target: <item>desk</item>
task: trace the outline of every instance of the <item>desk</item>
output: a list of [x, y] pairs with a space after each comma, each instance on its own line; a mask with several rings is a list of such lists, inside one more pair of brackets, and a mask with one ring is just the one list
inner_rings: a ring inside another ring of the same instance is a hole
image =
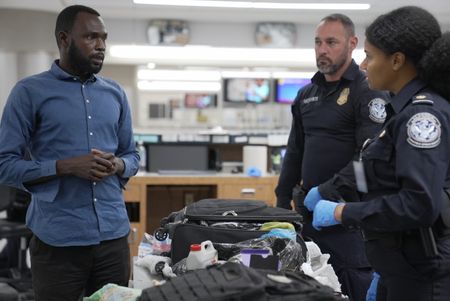
[[256, 178], [249, 177], [242, 174], [223, 174], [219, 173], [214, 175], [193, 175], [187, 176], [161, 175], [153, 173], [140, 173], [130, 180], [124, 192], [125, 201], [138, 209], [138, 215], [135, 221], [130, 222], [132, 230], [130, 247], [132, 256], [137, 255], [138, 246], [146, 231], [147, 211], [147, 203], [152, 197], [146, 193], [148, 186], [169, 185], [191, 186], [204, 185], [215, 186], [217, 195], [213, 196], [216, 198], [233, 198], [262, 200], [273, 207], [276, 203], [276, 199], [274, 191], [278, 180], [278, 176], [272, 175]]

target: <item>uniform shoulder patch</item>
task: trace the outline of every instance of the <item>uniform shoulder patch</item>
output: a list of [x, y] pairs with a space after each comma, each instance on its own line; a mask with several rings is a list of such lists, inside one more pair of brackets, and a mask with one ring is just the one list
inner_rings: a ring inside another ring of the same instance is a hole
[[419, 94], [414, 96], [412, 99], [412, 104], [426, 104], [433, 105], [434, 103], [434, 102], [431, 95], [427, 93], [422, 93], [424, 94]]
[[368, 105], [369, 109], [369, 118], [373, 121], [377, 123], [382, 123], [385, 121], [386, 117], [386, 112], [385, 108], [386, 102], [384, 99], [380, 98], [375, 98], [370, 101]]
[[412, 116], [407, 123], [407, 142], [411, 145], [418, 148], [433, 148], [439, 145], [441, 140], [441, 125], [439, 121], [433, 114], [426, 112], [421, 112], [423, 113], [418, 113]]

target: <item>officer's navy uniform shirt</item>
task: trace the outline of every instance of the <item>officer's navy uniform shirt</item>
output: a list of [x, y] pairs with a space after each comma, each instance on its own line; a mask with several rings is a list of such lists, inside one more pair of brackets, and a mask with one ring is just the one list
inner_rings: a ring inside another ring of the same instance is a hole
[[[54, 246], [79, 246], [97, 244], [98, 242], [126, 236], [130, 228], [122, 193], [122, 189], [128, 178], [137, 173], [139, 157], [135, 149], [132, 131], [131, 114], [125, 93], [120, 86], [111, 80], [93, 75], [84, 84], [77, 78], [63, 71], [55, 61], [49, 71], [20, 80], [13, 89], [5, 106], [0, 128], [0, 182], [32, 192], [32, 201], [27, 213], [27, 225], [42, 241]], [[56, 177], [56, 160], [88, 154], [93, 148], [112, 153], [124, 160], [125, 168], [122, 178], [115, 174], [106, 178], [99, 182], [94, 182], [74, 176]], [[46, 176], [54, 177], [45, 183], [24, 187], [23, 183], [29, 182]], [[31, 154], [32, 161], [22, 160], [27, 146]]]
[[[276, 190], [277, 198], [277, 206], [291, 209], [292, 188], [303, 179], [303, 187], [308, 190], [328, 180], [346, 166], [358, 152], [366, 138], [372, 137], [380, 129], [385, 118], [384, 104], [388, 97], [387, 93], [369, 90], [365, 75], [353, 60], [352, 63], [343, 75], [340, 81], [333, 83], [327, 83], [323, 74], [318, 71], [312, 79], [312, 83], [299, 91], [292, 107], [293, 120], [283, 165]], [[327, 194], [321, 191], [322, 197], [327, 197]]]
[[[346, 176], [353, 170], [351, 162], [367, 138], [372, 137], [382, 126], [386, 115], [384, 105], [389, 97], [387, 93], [369, 90], [365, 74], [361, 71], [354, 60], [338, 82], [326, 82], [324, 75], [317, 71], [312, 79], [312, 83], [300, 90], [292, 106], [293, 119], [286, 152], [276, 192], [277, 196], [277, 206], [290, 209], [294, 186], [302, 180], [304, 189], [308, 190], [317, 185], [323, 198], [334, 200], [342, 198], [349, 200], [348, 191], [357, 196], [355, 189], [347, 189], [347, 182], [354, 183], [354, 178]], [[370, 283], [371, 270], [365, 254], [363, 239], [358, 231], [349, 231], [340, 225], [326, 228], [316, 231], [308, 220], [310, 214], [303, 211], [305, 219], [303, 234], [316, 242], [324, 253], [331, 253], [330, 262], [335, 270], [343, 287], [344, 292], [358, 299], [365, 295], [366, 284]]]
[[[416, 79], [406, 85], [392, 100], [386, 108], [388, 115], [384, 128], [361, 152], [369, 193], [363, 196], [363, 202], [346, 204], [342, 216], [342, 222], [344, 226], [362, 229], [366, 240], [365, 246], [368, 259], [375, 270], [381, 274], [383, 285], [388, 288], [388, 295], [397, 300], [450, 300], [449, 286], [450, 282], [450, 237], [439, 229], [437, 219], [443, 207], [443, 189], [450, 187], [450, 103], [431, 90], [420, 80]], [[431, 235], [435, 238], [437, 254], [425, 251], [431, 248], [431, 240], [423, 238], [419, 229], [433, 229]]]
[[369, 193], [364, 199], [369, 201], [360, 203], [347, 203], [343, 213], [343, 224], [349, 226], [361, 226], [364, 230], [392, 232], [431, 226], [435, 221], [441, 209], [442, 191], [444, 187], [450, 188], [450, 103], [431, 90], [426, 89], [425, 84], [419, 80], [415, 78], [395, 96], [387, 107], [388, 117], [384, 128], [364, 150], [362, 154]]

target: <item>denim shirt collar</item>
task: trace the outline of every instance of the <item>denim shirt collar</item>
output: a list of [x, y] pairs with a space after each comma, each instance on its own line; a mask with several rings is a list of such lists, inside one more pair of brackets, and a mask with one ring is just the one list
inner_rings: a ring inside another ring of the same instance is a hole
[[[72, 75], [63, 70], [59, 65], [59, 60], [55, 60], [52, 65], [50, 71], [56, 78], [63, 80], [76, 80], [81, 81], [79, 77], [77, 76]], [[91, 76], [85, 81], [88, 82], [95, 82], [97, 78], [95, 74], [91, 74]]]

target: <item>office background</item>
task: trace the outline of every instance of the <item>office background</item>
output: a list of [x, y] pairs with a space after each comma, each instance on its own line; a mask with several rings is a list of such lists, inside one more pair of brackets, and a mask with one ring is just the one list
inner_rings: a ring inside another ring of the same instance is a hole
[[[370, 10], [292, 10], [230, 9], [141, 5], [129, 0], [62, 1], [52, 0], [37, 1], [19, 0], [1, 0], [0, 8], [0, 112], [3, 107], [10, 90], [17, 80], [26, 76], [46, 70], [58, 54], [53, 33], [56, 15], [63, 7], [73, 4], [85, 4], [98, 10], [104, 19], [109, 35], [107, 43], [108, 51], [101, 74], [113, 78], [122, 84], [126, 90], [133, 110], [135, 128], [139, 131], [195, 131], [220, 126], [227, 129], [246, 130], [288, 130], [290, 123], [290, 105], [275, 103], [276, 72], [302, 73], [305, 78], [315, 71], [313, 46], [315, 25], [322, 17], [333, 12], [341, 12], [347, 14], [355, 21], [359, 43], [355, 58], [359, 62], [362, 58], [363, 35], [365, 26], [379, 14], [402, 5], [421, 5], [436, 14], [445, 31], [450, 29], [450, 8], [445, 0], [439, 1], [360, 1], [371, 5]], [[154, 47], [169, 47], [178, 51], [174, 59], [150, 57], [156, 48], [144, 49], [144, 57], [132, 58], [132, 51], [124, 51], [131, 55], [127, 58], [112, 56], [111, 49], [119, 45], [150, 46], [149, 25], [156, 20], [184, 20], [188, 31], [184, 41], [188, 45], [159, 45]], [[224, 77], [222, 72], [250, 72], [246, 77], [263, 77], [269, 80], [271, 89], [268, 102], [260, 105], [250, 104], [234, 104], [226, 101]], [[189, 72], [211, 72], [212, 76], [219, 76], [213, 88], [207, 87], [190, 90], [193, 84], [184, 89], [176, 89], [180, 82], [172, 82], [168, 88], [147, 89], [138, 75], [142, 70], [151, 72], [161, 70]], [[289, 47], [273, 45], [258, 45], [256, 33], [261, 22], [290, 22], [294, 27], [293, 45]], [[214, 56], [217, 50], [227, 47], [268, 51], [262, 58], [249, 61], [237, 57], [209, 60], [205, 60], [209, 56]], [[186, 94], [215, 94], [215, 106], [204, 108], [190, 108], [186, 106]], [[204, 59], [182, 58], [183, 54], [189, 51], [190, 47], [211, 48], [205, 52]], [[283, 55], [272, 55], [277, 50], [298, 51], [298, 58], [281, 60]], [[309, 2], [287, 0], [278, 2], [296, 3]], [[344, 1], [351, 4], [356, 1]]]

